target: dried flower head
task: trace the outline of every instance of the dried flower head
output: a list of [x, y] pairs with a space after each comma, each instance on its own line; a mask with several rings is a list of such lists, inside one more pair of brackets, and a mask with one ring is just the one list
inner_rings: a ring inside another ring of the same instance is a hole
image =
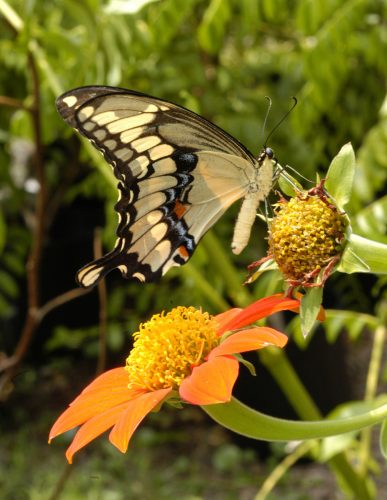
[[[269, 233], [269, 253], [277, 263], [278, 267], [291, 285], [314, 286], [323, 285], [339, 258], [344, 248], [346, 227], [347, 223], [345, 215], [339, 211], [324, 191], [323, 182], [306, 193], [300, 193], [289, 201], [282, 199], [277, 203], [275, 216], [270, 224]], [[317, 276], [322, 272], [321, 279], [316, 283]]]

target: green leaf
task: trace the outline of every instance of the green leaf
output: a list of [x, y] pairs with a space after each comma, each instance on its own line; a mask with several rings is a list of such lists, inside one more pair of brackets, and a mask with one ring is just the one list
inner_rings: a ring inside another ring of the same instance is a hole
[[20, 109], [14, 112], [10, 121], [10, 131], [13, 136], [20, 137], [32, 141], [34, 136], [31, 119], [31, 116], [26, 110]]
[[301, 330], [304, 337], [306, 337], [309, 333], [313, 327], [317, 318], [322, 303], [323, 289], [322, 287], [307, 288], [305, 295], [301, 298], [300, 318], [301, 322]]
[[132, 1], [124, 0], [111, 0], [107, 5], [102, 8], [106, 13], [113, 14], [120, 14], [118, 15], [127, 14], [134, 14], [141, 10], [144, 6], [148, 4], [160, 0], [130, 0]]
[[[189, 19], [193, 9], [194, 9], [196, 0], [174, 0], [170, 1], [159, 2], [150, 5], [143, 11], [147, 11], [148, 23], [146, 27], [153, 40], [154, 48], [155, 52], [160, 54], [160, 48], [170, 43], [178, 34], [183, 24], [185, 19]], [[144, 24], [140, 26], [144, 29]]]
[[356, 217], [351, 217], [351, 223], [352, 227], [355, 231], [368, 238], [371, 238], [379, 242], [387, 244], [387, 196], [385, 196], [372, 203], [356, 214]]
[[341, 331], [346, 330], [352, 340], [356, 340], [362, 332], [366, 329], [374, 330], [380, 325], [380, 320], [374, 316], [353, 311], [337, 310], [329, 309], [325, 311], [326, 317], [322, 325], [326, 332], [326, 337], [328, 342], [332, 343], [336, 341], [338, 336]]
[[[364, 330], [374, 330], [380, 326], [380, 320], [374, 316], [353, 311], [325, 309], [325, 320], [318, 324], [324, 329], [326, 338], [329, 343], [334, 343], [341, 332], [346, 331], [352, 341], [357, 340]], [[291, 334], [293, 339], [300, 349], [305, 349], [311, 340], [314, 328], [305, 339], [301, 334], [300, 319], [299, 315], [292, 319], [287, 328], [287, 333]]]
[[349, 143], [342, 147], [340, 151], [332, 161], [327, 173], [327, 179], [325, 185], [326, 189], [336, 202], [337, 206], [341, 209], [347, 204], [351, 196], [355, 171], [355, 155], [351, 144]]
[[248, 32], [256, 27], [260, 20], [260, 14], [259, 3], [255, 0], [241, 0], [239, 3], [241, 10], [242, 18], [242, 22], [240, 28], [244, 30], [247, 34]]
[[387, 420], [384, 420], [381, 427], [380, 438], [380, 442], [379, 440], [380, 446], [380, 450], [384, 458], [387, 460]]
[[229, 19], [231, 15], [229, 3], [223, 0], [212, 0], [204, 14], [202, 21], [198, 29], [198, 39], [201, 46], [206, 52], [213, 54], [217, 54], [219, 51], [222, 45]]
[[364, 238], [355, 234], [351, 234], [343, 253], [338, 268], [339, 271], [345, 273], [365, 272], [377, 274], [387, 274], [387, 269], [386, 263], [387, 261], [387, 245], [385, 244]]
[[[284, 170], [280, 175], [278, 179], [278, 184], [281, 190], [285, 195], [289, 196], [294, 197], [296, 193], [303, 190], [302, 186], [296, 179], [283, 169]], [[279, 168], [282, 170], [282, 167]]]
[[7, 295], [8, 297], [13, 298], [17, 297], [18, 293], [18, 287], [17, 283], [13, 277], [8, 273], [2, 270], [0, 272], [0, 291]]
[[318, 457], [320, 462], [327, 462], [331, 458], [336, 455], [345, 450], [355, 443], [356, 432], [351, 432], [337, 436], [327, 437], [322, 441]]

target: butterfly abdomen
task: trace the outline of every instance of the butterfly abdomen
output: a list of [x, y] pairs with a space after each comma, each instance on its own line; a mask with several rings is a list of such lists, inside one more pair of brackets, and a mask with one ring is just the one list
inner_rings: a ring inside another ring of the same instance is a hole
[[239, 254], [246, 246], [249, 240], [252, 226], [256, 218], [256, 213], [259, 205], [268, 195], [272, 189], [273, 181], [273, 175], [274, 167], [272, 159], [272, 154], [267, 154], [266, 149], [261, 152], [257, 162], [256, 181], [250, 185], [250, 189], [242, 203], [235, 226], [232, 244], [232, 250], [234, 254]]

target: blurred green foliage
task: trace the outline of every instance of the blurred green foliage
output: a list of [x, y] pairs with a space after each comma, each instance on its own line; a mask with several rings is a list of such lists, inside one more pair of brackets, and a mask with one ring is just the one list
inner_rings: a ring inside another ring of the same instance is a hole
[[[53, 102], [60, 92], [86, 84], [108, 84], [135, 89], [177, 102], [197, 111], [229, 131], [255, 153], [261, 148], [267, 131], [262, 134], [262, 125], [267, 106], [264, 96], [269, 94], [274, 104], [269, 119], [269, 130], [283, 115], [291, 104], [291, 96], [295, 94], [300, 102], [290, 117], [270, 140], [281, 163], [291, 165], [300, 172], [313, 177], [317, 169], [323, 174], [331, 159], [345, 142], [351, 141], [358, 151], [359, 162], [356, 185], [356, 196], [351, 203], [352, 210], [358, 211], [374, 199], [383, 188], [387, 176], [385, 82], [387, 62], [385, 56], [386, 27], [383, 23], [387, 8], [385, 2], [360, 0], [334, 1], [223, 1], [177, 0], [130, 2], [117, 0], [105, 3], [94, 0], [79, 2], [61, 0], [51, 3], [14, 1], [11, 5], [17, 18], [2, 8], [0, 50], [2, 55], [0, 79], [1, 94], [20, 100], [26, 106], [31, 103], [32, 77], [27, 57], [35, 58], [39, 76], [42, 134], [45, 151], [45, 173], [48, 184], [48, 207], [55, 197], [54, 210], [78, 196], [97, 197], [106, 203], [106, 221], [104, 238], [107, 248], [113, 245], [116, 216], [112, 208], [116, 195], [110, 170], [100, 158], [90, 157], [90, 148], [79, 149], [70, 137], [74, 133], [60, 120]], [[4, 256], [6, 278], [1, 280], [1, 314], [7, 314], [6, 299], [11, 303], [15, 296], [15, 270], [25, 257], [29, 242], [25, 236], [17, 239], [20, 248], [14, 249], [13, 225], [28, 227], [28, 217], [33, 209], [33, 193], [28, 192], [29, 181], [34, 178], [31, 160], [34, 140], [30, 114], [26, 110], [3, 106], [0, 111], [0, 139], [4, 146], [0, 155], [3, 215], [8, 225], [0, 224], [0, 250]], [[243, 270], [243, 266], [264, 253], [263, 228], [258, 228], [254, 239], [242, 258], [229, 257]], [[198, 253], [193, 260], [220, 293], [224, 292], [206, 257]], [[229, 244], [236, 207], [218, 224], [217, 232], [226, 248]], [[185, 273], [173, 271], [157, 289], [159, 298], [170, 281], [181, 280]], [[193, 291], [195, 287], [185, 283], [194, 299], [211, 308], [211, 304]], [[154, 286], [142, 288], [141, 295], [155, 295]], [[378, 225], [373, 218], [379, 237], [383, 234], [383, 218]], [[165, 307], [165, 301], [158, 299], [155, 306]], [[99, 165], [99, 172], [90, 168], [94, 162]], [[175, 298], [186, 302], [176, 289]], [[12, 264], [7, 261], [7, 253], [12, 255]]]
[[[11, 352], [18, 339], [20, 323], [25, 314], [26, 289], [25, 266], [33, 241], [36, 196], [39, 186], [33, 158], [36, 142], [30, 108], [34, 101], [33, 64], [37, 70], [44, 169], [47, 194], [41, 270], [42, 282], [57, 279], [53, 267], [46, 264], [53, 260], [59, 273], [71, 251], [75, 270], [93, 258], [92, 241], [89, 248], [72, 248], [57, 256], [55, 232], [50, 229], [64, 220], [60, 217], [74, 202], [105, 204], [103, 240], [107, 250], [113, 246], [116, 217], [113, 207], [116, 198], [115, 181], [107, 164], [59, 118], [54, 101], [61, 92], [83, 85], [102, 84], [125, 87], [167, 99], [196, 111], [234, 135], [254, 153], [258, 153], [268, 133], [291, 106], [293, 95], [298, 97], [298, 105], [269, 141], [281, 165], [289, 165], [314, 180], [316, 171], [323, 176], [333, 156], [349, 141], [354, 145], [358, 161], [353, 199], [348, 210], [358, 233], [386, 243], [387, 114], [386, 83], [387, 3], [382, 0], [139, 0], [84, 1], [0, 0], [0, 264], [0, 327], [5, 330], [0, 347]], [[215, 312], [229, 304], [241, 304], [278, 290], [277, 274], [269, 272], [248, 289], [241, 289], [246, 265], [266, 254], [265, 225], [257, 223], [249, 248], [239, 258], [231, 254], [230, 243], [237, 207], [232, 207], [198, 248], [191, 262], [180, 269], [173, 269], [160, 283], [147, 285], [127, 282], [117, 277], [108, 279], [108, 348], [125, 356], [128, 333], [137, 329], [138, 323], [154, 312], [180, 304], [193, 304]], [[371, 290], [362, 288], [362, 277], [341, 276], [331, 279], [342, 308], [358, 309], [370, 315], [356, 318], [341, 313], [327, 322], [329, 337], [335, 339], [340, 328], [347, 326], [357, 332], [372, 323], [372, 315], [379, 309], [383, 280], [373, 281]], [[90, 358], [96, 357], [98, 338], [97, 319], [78, 316], [67, 326], [61, 322], [44, 333], [45, 353], [66, 349]], [[221, 255], [233, 269], [235, 279], [225, 280], [217, 256]], [[267, 108], [267, 94], [273, 102], [267, 131], [261, 131]], [[71, 285], [71, 279], [60, 286], [56, 293], [64, 293]], [[42, 285], [41, 294], [45, 301], [53, 298]], [[77, 216], [64, 221], [76, 228]]]

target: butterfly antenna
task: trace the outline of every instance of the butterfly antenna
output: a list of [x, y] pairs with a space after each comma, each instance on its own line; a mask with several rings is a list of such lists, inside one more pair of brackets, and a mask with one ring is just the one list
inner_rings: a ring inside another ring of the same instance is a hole
[[273, 213], [272, 206], [268, 201], [266, 197], [264, 202], [265, 208], [265, 217], [267, 223], [269, 219], [273, 217]]
[[301, 174], [294, 168], [289, 165], [287, 165], [284, 167], [283, 168], [291, 171], [296, 174], [296, 175], [304, 180], [309, 183], [314, 184], [314, 181], [306, 177]]
[[277, 178], [281, 176], [284, 180], [285, 179], [288, 184], [297, 192], [301, 193], [302, 191], [302, 189], [299, 184], [297, 184], [295, 180], [281, 167], [282, 168], [278, 170], [277, 174]]
[[[298, 102], [296, 97], [294, 96], [292, 97], [293, 101], [294, 101], [292, 106], [274, 127], [269, 134], [266, 139], [264, 143], [264, 146], [265, 148], [270, 138], [277, 129], [283, 122], [288, 116], [292, 111], [294, 109]], [[271, 106], [271, 99], [270, 101], [270, 108]], [[266, 124], [266, 120], [265, 118], [265, 122]]]
[[[268, 118], [272, 105], [272, 101], [270, 97], [269, 96], [265, 96], [265, 100], [266, 98], [268, 101], [268, 106], [263, 124], [262, 129], [262, 140], [264, 139], [264, 135]], [[266, 147], [266, 143], [265, 141], [265, 145]]]

